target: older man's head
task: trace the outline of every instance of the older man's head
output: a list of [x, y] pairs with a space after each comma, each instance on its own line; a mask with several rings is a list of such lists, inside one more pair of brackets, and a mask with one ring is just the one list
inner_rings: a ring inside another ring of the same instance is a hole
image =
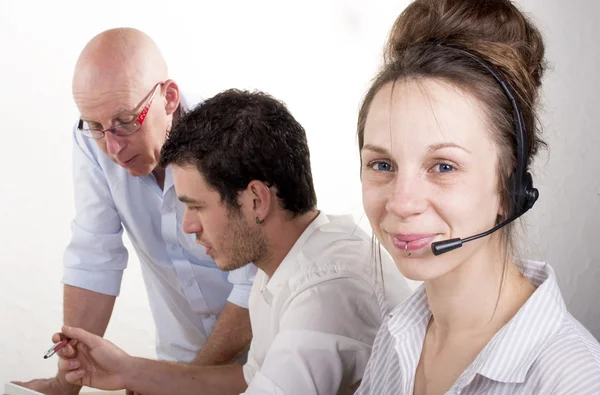
[[74, 99], [81, 115], [80, 132], [88, 137], [96, 139], [99, 148], [115, 162], [127, 169], [131, 175], [145, 176], [157, 168], [161, 148], [179, 103], [179, 90], [176, 84], [168, 78], [168, 67], [159, 49], [153, 40], [141, 31], [129, 28], [119, 28], [105, 31], [91, 39], [81, 53], [76, 65], [72, 86]]

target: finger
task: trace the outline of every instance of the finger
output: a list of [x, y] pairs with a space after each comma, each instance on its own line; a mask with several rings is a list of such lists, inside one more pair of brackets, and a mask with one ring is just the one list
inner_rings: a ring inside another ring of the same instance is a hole
[[80, 360], [74, 359], [60, 359], [58, 363], [59, 370], [64, 371], [72, 371], [80, 368], [81, 364]]
[[52, 335], [52, 342], [57, 343], [63, 340], [70, 340], [69, 337], [64, 334], [64, 333], [59, 332]]
[[62, 358], [71, 358], [75, 357], [75, 350], [74, 346], [78, 343], [76, 340], [69, 339], [67, 336], [62, 333], [55, 333], [52, 337], [52, 341], [55, 343], [59, 343], [65, 340], [69, 341], [66, 345], [57, 351], [57, 355]]
[[72, 384], [76, 385], [83, 386], [83, 381], [85, 374], [85, 370], [81, 369], [78, 370], [69, 372], [65, 375], [65, 377], [66, 381]]
[[76, 340], [86, 345], [87, 347], [92, 348], [96, 347], [102, 344], [103, 339], [100, 337], [84, 330], [80, 328], [76, 328], [65, 326], [62, 329], [62, 333], [72, 340]]
[[65, 346], [57, 352], [58, 356], [62, 358], [74, 358], [76, 354], [75, 348], [70, 344], [68, 344]]

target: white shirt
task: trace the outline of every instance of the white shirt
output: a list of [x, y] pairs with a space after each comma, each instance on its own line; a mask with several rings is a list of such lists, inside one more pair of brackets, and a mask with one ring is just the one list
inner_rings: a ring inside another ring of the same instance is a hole
[[100, 151], [95, 141], [83, 136], [74, 128], [73, 164], [76, 214], [72, 224], [72, 239], [65, 252], [63, 283], [109, 295], [119, 295], [123, 272], [127, 265], [128, 253], [122, 242], [122, 233], [126, 230], [139, 259], [156, 328], [156, 348], [158, 359], [185, 362], [191, 361], [210, 335], [227, 301], [246, 308], [256, 268], [253, 264], [229, 273], [221, 271], [201, 246], [195, 242], [195, 237], [184, 233], [182, 229], [184, 205], [177, 200], [170, 168], [166, 169], [165, 187], [161, 190], [152, 174], [142, 177], [135, 177], [128, 174], [125, 169], [111, 161], [109, 157]]
[[[537, 289], [515, 315], [489, 342], [446, 394], [477, 395], [534, 395], [600, 395], [600, 344], [566, 309], [552, 267], [542, 262], [524, 261], [524, 274]], [[431, 316], [424, 287], [422, 285], [417, 291], [394, 311], [378, 333], [370, 360], [358, 394], [388, 395], [413, 395], [415, 372], [419, 361], [427, 325]]]
[[351, 393], [350, 388], [361, 379], [377, 331], [386, 313], [395, 302], [403, 300], [410, 295], [410, 289], [389, 258], [385, 255], [382, 264], [392, 275], [385, 277], [385, 299], [373, 256], [371, 238], [358, 228], [351, 216], [333, 217], [320, 213], [302, 234], [270, 279], [262, 270], [258, 271], [250, 298], [250, 314], [253, 336], [247, 362], [243, 369], [246, 381], [249, 385], [245, 395], [302, 395], [319, 394], [330, 395]]

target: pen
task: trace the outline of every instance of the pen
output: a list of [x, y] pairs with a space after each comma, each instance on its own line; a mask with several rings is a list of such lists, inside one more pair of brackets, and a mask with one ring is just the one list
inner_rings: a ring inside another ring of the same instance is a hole
[[52, 356], [61, 349], [67, 344], [69, 340], [67, 339], [65, 339], [55, 344], [45, 353], [44, 358], [45, 359], [49, 358]]

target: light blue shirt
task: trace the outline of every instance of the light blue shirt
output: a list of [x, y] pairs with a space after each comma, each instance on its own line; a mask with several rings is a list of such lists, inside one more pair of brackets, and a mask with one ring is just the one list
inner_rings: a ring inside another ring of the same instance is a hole
[[73, 165], [76, 215], [72, 223], [72, 239], [65, 252], [63, 283], [108, 295], [118, 295], [124, 270], [127, 266], [128, 252], [122, 241], [123, 230], [126, 230], [139, 259], [156, 328], [156, 348], [158, 359], [187, 362], [191, 361], [210, 335], [227, 301], [246, 308], [256, 269], [253, 263], [230, 273], [221, 271], [205, 252], [204, 247], [196, 243], [194, 235], [185, 234], [181, 228], [185, 207], [176, 197], [170, 168], [166, 168], [165, 189], [161, 190], [152, 174], [142, 177], [131, 176], [99, 149], [95, 141], [82, 135], [74, 128]]

